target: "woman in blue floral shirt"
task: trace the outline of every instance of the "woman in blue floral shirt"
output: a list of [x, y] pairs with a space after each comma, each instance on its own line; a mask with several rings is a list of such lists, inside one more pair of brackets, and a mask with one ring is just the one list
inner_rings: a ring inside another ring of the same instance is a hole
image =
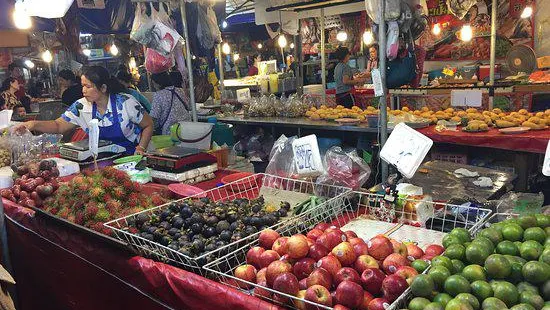
[[137, 100], [129, 95], [123, 93], [123, 87], [116, 79], [111, 77], [105, 68], [98, 66], [91, 66], [84, 69], [81, 79], [84, 97], [73, 103], [61, 117], [52, 121], [30, 121], [23, 124], [28, 130], [49, 133], [61, 133], [66, 132], [78, 126], [88, 132], [91, 119], [99, 119], [100, 139], [111, 141], [115, 144], [125, 147], [128, 154], [144, 154], [153, 133], [153, 122], [151, 118]]

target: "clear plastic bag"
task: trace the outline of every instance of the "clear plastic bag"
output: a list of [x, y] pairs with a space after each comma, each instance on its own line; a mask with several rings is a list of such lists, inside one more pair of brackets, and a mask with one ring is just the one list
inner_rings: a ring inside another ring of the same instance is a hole
[[371, 171], [370, 167], [360, 158], [355, 150], [344, 151], [340, 146], [334, 146], [329, 149], [326, 154], [324, 159], [325, 173], [318, 178], [316, 182], [319, 184], [325, 184], [343, 186], [358, 190], [369, 178]]
[[294, 155], [292, 147], [292, 143], [297, 137], [291, 137], [289, 138], [282, 134], [274, 143], [270, 153], [269, 159], [269, 163], [266, 169], [266, 173], [282, 177], [291, 178], [295, 177], [297, 174], [296, 168], [294, 162]]
[[543, 193], [536, 193], [538, 194], [531, 193], [509, 192], [500, 198], [496, 208], [496, 213], [507, 213], [530, 214], [537, 214], [542, 212], [542, 207], [544, 203], [544, 197]]
[[[401, 12], [401, 5], [400, 0], [383, 0], [386, 2], [385, 21], [393, 21], [397, 20], [400, 16]], [[367, 13], [372, 20], [377, 24], [381, 23], [380, 22], [379, 13], [379, 5], [381, 0], [366, 0], [365, 5]]]
[[149, 72], [154, 74], [164, 72], [169, 70], [173, 65], [173, 60], [171, 56], [167, 57], [160, 54], [155, 50], [147, 47], [146, 54], [145, 67]]
[[217, 21], [215, 13], [213, 10], [211, 5], [200, 5], [199, 3], [197, 13], [198, 11], [198, 24], [196, 33], [200, 43], [204, 49], [212, 49], [214, 45], [221, 42], [221, 33], [217, 24]]
[[460, 19], [463, 19], [470, 9], [473, 6], [479, 1], [477, 0], [447, 0], [446, 2], [450, 13], [451, 13]]
[[170, 22], [168, 15], [164, 8], [164, 4], [159, 6], [159, 11], [157, 12], [151, 4], [149, 4], [151, 8], [151, 17], [147, 16], [145, 12], [147, 4], [138, 4], [136, 7], [136, 11], [134, 21], [130, 35], [131, 39], [142, 44], [148, 48], [155, 50], [159, 54], [163, 56], [167, 56], [171, 54], [181, 37], [176, 30], [169, 26]]

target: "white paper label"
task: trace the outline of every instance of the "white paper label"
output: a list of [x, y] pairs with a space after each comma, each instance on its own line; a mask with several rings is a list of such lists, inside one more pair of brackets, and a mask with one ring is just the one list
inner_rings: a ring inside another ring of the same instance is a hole
[[544, 160], [542, 172], [545, 176], [550, 176], [550, 139], [548, 143], [548, 144], [544, 158]]
[[382, 96], [384, 95], [383, 86], [379, 69], [372, 69], [371, 73], [371, 77], [374, 87], [375, 96], [378, 97]]
[[311, 135], [298, 139], [294, 140], [292, 144], [294, 156], [295, 165], [299, 175], [319, 175], [323, 173], [322, 161], [321, 158], [317, 142], [317, 139], [315, 135]]
[[482, 90], [451, 90], [451, 106], [468, 107], [482, 107]]
[[244, 102], [250, 99], [251, 98], [250, 89], [248, 88], [242, 88], [244, 89], [240, 89], [236, 90], [237, 100], [239, 102]]

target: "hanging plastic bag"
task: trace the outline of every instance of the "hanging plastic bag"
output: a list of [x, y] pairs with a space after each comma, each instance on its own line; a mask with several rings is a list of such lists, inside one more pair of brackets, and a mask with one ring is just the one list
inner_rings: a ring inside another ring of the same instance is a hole
[[345, 151], [340, 146], [334, 146], [328, 150], [325, 156], [325, 173], [318, 178], [316, 182], [318, 184], [322, 184], [342, 186], [354, 189], [359, 189], [369, 178], [371, 170], [367, 163], [366, 164], [362, 158], [360, 158], [355, 150]]
[[388, 23], [387, 40], [387, 49], [386, 47], [387, 54], [387, 58], [391, 61], [397, 58], [399, 50], [399, 26], [397, 22], [393, 21]]
[[168, 56], [176, 46], [181, 37], [176, 30], [166, 25], [162, 20], [169, 21], [168, 16], [162, 5], [159, 13], [151, 6], [151, 17], [148, 17], [145, 12], [144, 6], [136, 6], [136, 15], [130, 36], [131, 39], [142, 44], [148, 48], [153, 49], [163, 56]]
[[168, 71], [173, 65], [173, 61], [172, 57], [167, 57], [160, 54], [155, 50], [147, 47], [146, 53], [145, 66], [147, 71], [153, 74]]
[[447, 0], [447, 6], [450, 12], [451, 13], [460, 19], [463, 19], [473, 5], [474, 5], [479, 1], [477, 0]]
[[210, 5], [203, 5], [199, 4], [197, 8], [198, 16], [197, 34], [198, 40], [203, 48], [208, 49], [212, 49], [214, 45], [221, 42], [221, 33], [217, 24], [217, 21], [215, 13]]
[[[386, 4], [385, 9], [386, 7], [385, 16], [385, 21], [394, 21], [400, 18], [401, 10], [401, 5], [400, 0], [385, 0]], [[365, 5], [368, 16], [375, 22], [373, 23], [380, 24], [379, 11], [380, 0], [365, 0]]]

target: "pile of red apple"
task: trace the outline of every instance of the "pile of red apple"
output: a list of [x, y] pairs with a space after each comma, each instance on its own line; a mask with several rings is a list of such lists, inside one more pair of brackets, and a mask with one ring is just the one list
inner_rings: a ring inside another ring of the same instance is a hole
[[[429, 260], [443, 252], [443, 247], [436, 245], [430, 245], [425, 252], [413, 243], [404, 244], [379, 234], [366, 242], [351, 231], [343, 231], [336, 227], [321, 222], [305, 235], [299, 234], [288, 237], [281, 237], [277, 231], [269, 229], [261, 231], [258, 242], [259, 246], [252, 247], [247, 253], [246, 264], [238, 267], [234, 270], [235, 277], [241, 280], [238, 285], [242, 288], [249, 289], [255, 284], [254, 295], [270, 299], [282, 304], [291, 305], [299, 309], [318, 309], [313, 303], [338, 309], [382, 310], [398, 298], [406, 289], [418, 273], [411, 265], [411, 261], [418, 259]], [[285, 294], [274, 293], [261, 287], [266, 287]]]

